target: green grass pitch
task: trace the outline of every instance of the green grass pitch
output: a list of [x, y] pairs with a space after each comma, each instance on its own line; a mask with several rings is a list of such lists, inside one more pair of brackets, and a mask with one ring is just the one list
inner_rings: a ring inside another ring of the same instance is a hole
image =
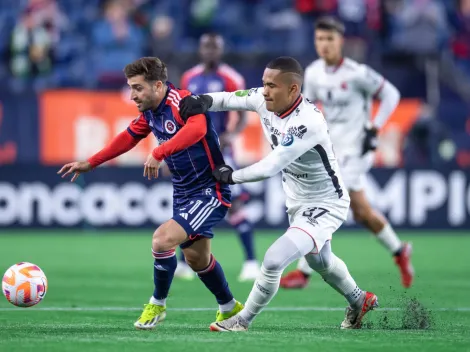
[[[307, 289], [291, 291], [280, 290], [267, 309], [255, 321], [248, 333], [213, 333], [207, 328], [215, 317], [216, 307], [214, 298], [197, 279], [190, 281], [174, 281], [167, 304], [169, 309], [166, 321], [152, 331], [136, 331], [132, 325], [153, 291], [153, 262], [150, 250], [151, 231], [106, 232], [2, 231], [0, 238], [0, 269], [5, 270], [15, 262], [28, 261], [39, 265], [48, 276], [49, 288], [44, 301], [34, 308], [17, 308], [0, 298], [0, 351], [10, 352], [19, 351], [166, 351], [322, 351], [470, 351], [470, 237], [448, 233], [402, 232], [401, 237], [414, 243], [415, 286], [409, 290], [401, 289], [397, 270], [388, 254], [372, 237], [360, 232], [340, 231], [333, 239], [333, 249], [346, 263], [360, 286], [377, 294], [381, 308], [368, 314], [364, 330], [342, 332], [339, 328], [346, 302], [316, 275]], [[236, 282], [243, 256], [238, 241], [231, 232], [218, 231], [212, 249], [224, 269], [233, 293], [238, 300], [245, 301], [253, 284]], [[279, 233], [259, 231], [256, 238], [259, 259]], [[421, 313], [410, 305], [414, 298], [430, 311]]]

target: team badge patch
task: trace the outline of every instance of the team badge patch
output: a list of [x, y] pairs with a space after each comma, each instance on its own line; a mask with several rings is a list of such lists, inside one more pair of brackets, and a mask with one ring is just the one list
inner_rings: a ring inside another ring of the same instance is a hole
[[282, 139], [281, 144], [283, 146], [289, 146], [293, 144], [294, 140], [294, 139], [293, 135], [289, 134], [285, 134]]
[[169, 120], [167, 120], [164, 125], [165, 129], [166, 132], [170, 134], [174, 134], [176, 131], [176, 126], [174, 122]]

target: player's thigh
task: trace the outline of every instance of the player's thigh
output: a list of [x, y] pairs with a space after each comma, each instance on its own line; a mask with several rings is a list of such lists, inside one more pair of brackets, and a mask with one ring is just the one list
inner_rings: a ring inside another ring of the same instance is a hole
[[352, 212], [358, 215], [364, 215], [371, 210], [371, 207], [364, 190], [360, 190], [356, 191], [351, 190], [349, 193], [351, 203], [350, 205]]
[[217, 224], [223, 220], [227, 213], [227, 207], [222, 204], [216, 197], [208, 196], [201, 196], [192, 199], [179, 206], [174, 207], [173, 220], [179, 224], [185, 231], [187, 235], [186, 241], [179, 246], [183, 249], [192, 245], [192, 243], [198, 241], [202, 238], [212, 238], [213, 236], [212, 228]]
[[181, 249], [184, 253], [186, 261], [191, 268], [196, 271], [201, 270], [205, 268], [209, 265], [211, 253], [211, 239], [207, 238], [202, 238], [199, 240], [191, 243], [191, 245]]
[[326, 242], [331, 240], [333, 234], [342, 224], [346, 220], [349, 207], [349, 199], [345, 197], [335, 200], [329, 201], [325, 201], [314, 203], [310, 206], [301, 207], [294, 215], [290, 217], [290, 228], [296, 228], [306, 233], [313, 240], [313, 249], [310, 253], [319, 253], [322, 249]]
[[166, 222], [157, 228], [153, 235], [152, 244], [153, 250], [156, 251], [169, 250], [174, 248], [185, 241], [187, 237], [185, 229], [179, 224], [172, 219], [171, 219]]

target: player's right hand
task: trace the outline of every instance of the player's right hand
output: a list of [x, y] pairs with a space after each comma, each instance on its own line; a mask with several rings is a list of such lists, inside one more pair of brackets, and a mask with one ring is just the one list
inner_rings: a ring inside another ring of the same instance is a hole
[[91, 164], [87, 161], [82, 161], [80, 162], [74, 162], [66, 164], [56, 173], [58, 174], [62, 174], [61, 178], [64, 178], [72, 174], [71, 182], [74, 182], [82, 172], [83, 173], [90, 171], [92, 168]]
[[195, 115], [202, 114], [206, 113], [211, 106], [213, 102], [213, 98], [211, 96], [202, 94], [204, 95], [192, 95], [185, 97], [180, 101], [179, 105], [180, 111], [179, 111], [181, 118], [185, 121], [190, 117]]

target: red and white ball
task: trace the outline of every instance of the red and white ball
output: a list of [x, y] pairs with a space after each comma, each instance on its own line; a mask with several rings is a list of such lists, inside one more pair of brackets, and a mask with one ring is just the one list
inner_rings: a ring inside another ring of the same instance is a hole
[[2, 282], [2, 291], [8, 301], [14, 305], [20, 307], [30, 307], [39, 303], [46, 295], [48, 285], [46, 276], [42, 270], [37, 265], [27, 262], [21, 262], [10, 267], [4, 274]]

